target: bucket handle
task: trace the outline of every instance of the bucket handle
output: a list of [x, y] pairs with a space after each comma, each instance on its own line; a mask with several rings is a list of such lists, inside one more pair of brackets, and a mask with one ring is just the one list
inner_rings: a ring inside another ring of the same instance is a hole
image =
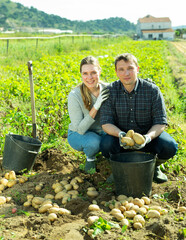
[[25, 151], [30, 152], [28, 153], [36, 154], [37, 156], [38, 153], [39, 152], [27, 150], [25, 149], [16, 142], [14, 140], [12, 136], [10, 135], [9, 135], [11, 139], [17, 146]]

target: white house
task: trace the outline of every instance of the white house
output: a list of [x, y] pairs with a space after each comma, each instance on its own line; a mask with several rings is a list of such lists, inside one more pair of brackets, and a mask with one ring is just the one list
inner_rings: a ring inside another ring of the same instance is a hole
[[137, 34], [138, 38], [141, 38], [147, 40], [159, 40], [163, 39], [170, 40], [174, 39], [174, 31], [172, 28], [170, 19], [167, 17], [165, 17], [157, 18], [150, 15], [148, 15], [143, 18], [139, 18], [137, 24]]

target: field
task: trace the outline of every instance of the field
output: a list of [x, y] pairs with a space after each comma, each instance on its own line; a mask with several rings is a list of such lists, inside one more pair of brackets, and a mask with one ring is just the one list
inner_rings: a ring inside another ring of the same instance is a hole
[[[1, 94], [0, 121], [2, 127], [0, 131], [1, 157], [3, 154], [5, 135], [10, 132], [31, 137], [32, 127], [32, 121], [27, 61], [32, 60], [36, 108], [37, 130], [38, 136], [42, 143], [41, 151], [36, 160], [32, 171], [17, 174], [17, 181], [22, 175], [27, 177], [28, 181], [24, 183], [17, 183], [13, 186], [2, 190], [1, 196], [11, 197], [10, 201], [0, 205], [0, 239], [4, 240], [15, 239], [52, 239], [71, 240], [92, 239], [87, 233], [89, 229], [87, 222], [88, 217], [92, 215], [99, 216], [102, 223], [99, 227], [94, 225], [95, 235], [94, 239], [113, 240], [141, 240], [145, 239], [168, 240], [183, 240], [186, 236], [186, 228], [185, 224], [186, 218], [185, 212], [178, 211], [179, 207], [186, 206], [185, 163], [185, 95], [185, 59], [184, 54], [176, 49], [174, 43], [163, 41], [133, 41], [120, 38], [115, 39], [104, 39], [74, 44], [70, 43], [64, 44], [57, 42], [53, 44], [43, 42], [44, 47], [33, 54], [35, 48], [33, 44], [26, 47], [30, 51], [25, 51], [25, 45], [19, 41], [14, 43], [13, 53], [10, 48], [7, 56], [4, 52], [1, 54], [0, 89]], [[116, 80], [113, 63], [115, 56], [123, 52], [131, 52], [139, 59], [140, 71], [140, 77], [149, 77], [160, 87], [165, 99], [167, 110], [169, 125], [166, 131], [170, 133], [179, 144], [179, 150], [177, 155], [162, 166], [162, 170], [167, 174], [169, 181], [163, 184], [152, 183], [151, 206], [158, 205], [167, 210], [167, 214], [163, 215], [158, 218], [150, 219], [145, 215], [145, 224], [142, 229], [135, 230], [131, 219], [129, 228], [122, 226], [120, 221], [110, 214], [111, 209], [117, 201], [114, 184], [109, 184], [105, 182], [111, 171], [108, 161], [98, 154], [97, 173], [85, 174], [83, 170], [85, 156], [71, 149], [66, 140], [69, 119], [67, 109], [67, 96], [71, 88], [78, 84], [81, 80], [79, 74], [79, 63], [82, 58], [88, 55], [93, 55], [99, 58], [102, 69], [102, 80], [109, 82]], [[57, 221], [49, 222], [48, 213], [39, 213], [37, 208], [24, 206], [28, 194], [44, 198], [47, 194], [57, 195], [52, 187], [55, 182], [59, 182], [65, 179], [69, 181], [78, 176], [82, 178], [83, 182], [78, 184], [78, 197], [69, 196], [66, 203], [62, 203], [62, 199], [52, 199], [53, 204], [71, 211], [71, 215], [58, 215]], [[98, 192], [98, 196], [93, 198], [86, 195], [88, 187], [95, 187]], [[97, 203], [101, 210], [92, 212], [87, 208], [92, 202]], [[1, 168], [0, 176], [3, 177], [7, 170]], [[34, 188], [39, 184], [43, 187], [38, 191]], [[109, 230], [109, 222], [113, 223]], [[18, 53], [14, 49], [19, 49]]]

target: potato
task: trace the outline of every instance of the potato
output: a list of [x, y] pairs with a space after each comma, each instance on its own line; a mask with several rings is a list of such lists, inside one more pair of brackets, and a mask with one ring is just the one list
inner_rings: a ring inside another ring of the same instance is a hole
[[93, 232], [94, 234], [94, 229], [89, 229], [87, 233], [89, 236], [92, 236]]
[[119, 195], [117, 198], [117, 200], [121, 202], [122, 201], [123, 201], [127, 200], [127, 196], [123, 195]]
[[58, 192], [55, 196], [56, 201], [58, 199], [62, 199], [67, 193], [63, 191]]
[[126, 211], [126, 208], [124, 206], [120, 206], [119, 209], [122, 213]]
[[137, 206], [142, 207], [144, 205], [144, 201], [142, 201], [142, 200], [138, 198], [134, 198], [133, 201], [134, 206], [135, 205], [139, 205]]
[[133, 223], [140, 222], [143, 226], [145, 223], [145, 219], [142, 217], [144, 216], [142, 216], [138, 214], [139, 215], [135, 215], [133, 219]]
[[49, 208], [48, 209], [49, 214], [50, 213], [55, 213], [56, 215], [59, 211], [59, 208], [57, 207], [51, 207]]
[[166, 209], [160, 209], [159, 211], [161, 215], [166, 215], [168, 212], [168, 210]]
[[134, 205], [129, 209], [132, 210], [133, 210], [137, 212], [137, 211], [139, 208], [139, 206], [138, 205]]
[[6, 178], [2, 178], [0, 182], [2, 185], [7, 186], [8, 180]]
[[64, 184], [64, 188], [68, 191], [71, 190], [73, 186], [71, 184], [67, 184], [65, 186]]
[[44, 204], [46, 205], [42, 205], [39, 209], [39, 213], [46, 213], [51, 207], [52, 209], [52, 204]]
[[9, 187], [9, 188], [14, 186], [17, 182], [17, 180], [13, 179], [15, 180], [11, 179], [9, 181], [8, 179], [7, 187]]
[[126, 133], [126, 137], [128, 137], [133, 138], [134, 132], [134, 130], [130, 130]]
[[67, 180], [63, 180], [59, 183], [62, 184], [64, 186], [68, 184], [69, 184]]
[[[3, 191], [5, 189], [5, 185], [1, 184], [0, 185], [0, 191]], [[8, 181], [8, 180], [7, 179], [7, 181]]]
[[126, 206], [129, 202], [126, 200], [122, 200], [121, 202], [122, 206]]
[[77, 183], [82, 183], [83, 181], [83, 180], [80, 176], [76, 176], [75, 179], [79, 182]]
[[48, 219], [52, 222], [56, 220], [57, 220], [57, 215], [55, 213], [51, 213], [48, 215]]
[[88, 225], [91, 226], [94, 222], [98, 220], [100, 218], [97, 216], [92, 216], [88, 217]]
[[59, 213], [61, 215], [70, 215], [71, 213], [71, 211], [64, 208], [59, 208], [58, 214]]
[[140, 145], [144, 143], [145, 142], [145, 138], [140, 134], [139, 133], [135, 133], [134, 132], [133, 137], [134, 142]]
[[125, 206], [125, 207], [127, 211], [131, 209], [134, 205], [133, 203], [127, 203]]
[[63, 190], [63, 189], [62, 185], [58, 185], [54, 190], [55, 193], [57, 193]]
[[121, 213], [114, 213], [116, 214], [112, 214], [118, 221], [122, 221], [120, 220], [124, 219], [124, 215]]
[[31, 194], [27, 195], [27, 200], [31, 200], [35, 197]]
[[0, 196], [0, 205], [7, 203], [6, 202], [6, 198], [4, 196]]
[[54, 196], [51, 194], [46, 194], [44, 198], [47, 199], [54, 199]]
[[41, 197], [34, 197], [32, 200], [32, 204], [41, 205], [45, 199]]
[[134, 218], [134, 217], [136, 214], [137, 213], [133, 210], [128, 210], [130, 211], [126, 211], [125, 210], [124, 215], [129, 218]]
[[124, 218], [121, 220], [121, 225], [124, 226], [126, 225], [128, 227], [129, 226], [129, 222], [128, 219]]
[[142, 228], [142, 224], [139, 222], [135, 222], [133, 225], [134, 228], [137, 229], [141, 229]]
[[6, 197], [6, 201], [7, 203], [11, 201], [12, 199], [12, 197]]
[[50, 199], [45, 199], [40, 206], [42, 206], [48, 204], [52, 204], [52, 200]]
[[67, 203], [70, 198], [70, 196], [64, 196], [62, 200], [62, 203], [63, 205]]
[[147, 210], [144, 206], [142, 207], [138, 209], [137, 208], [137, 213], [142, 214], [140, 215], [145, 215], [147, 212]]
[[78, 191], [76, 190], [70, 190], [69, 192], [68, 190], [68, 194], [73, 195], [78, 195]]
[[134, 146], [135, 143], [133, 139], [128, 137], [123, 137], [122, 139], [121, 137], [121, 142], [124, 143], [126, 143], [127, 146]]
[[53, 182], [52, 189], [54, 189], [58, 186], [62, 186], [61, 185], [59, 182], [55, 182], [54, 184]]
[[80, 187], [79, 186], [78, 184], [74, 184], [72, 185], [74, 190], [76, 190]]
[[9, 173], [7, 173], [9, 172], [5, 173], [4, 177], [8, 180], [9, 180]]
[[186, 212], [186, 207], [182, 206], [178, 208], [178, 211], [181, 212]]
[[72, 185], [77, 183], [77, 179], [73, 178], [70, 182], [71, 186]]
[[32, 205], [31, 201], [27, 201], [25, 202], [24, 202], [23, 206], [26, 207], [30, 207]]
[[110, 213], [111, 215], [115, 215], [117, 213], [121, 213], [121, 210], [116, 208], [113, 208]]
[[96, 197], [100, 194], [98, 192], [94, 190], [95, 191], [88, 191], [87, 194], [89, 197]]
[[42, 187], [41, 185], [36, 185], [35, 190], [37, 191], [41, 191]]
[[99, 206], [95, 204], [90, 204], [92, 205], [89, 205], [88, 209], [91, 211], [100, 211], [100, 210]]
[[149, 210], [147, 213], [147, 217], [150, 218], [159, 218], [160, 216], [160, 212], [159, 212], [156, 210]]
[[24, 183], [28, 181], [28, 178], [25, 176], [21, 176], [19, 179], [19, 183], [23, 184]]
[[10, 171], [9, 174], [9, 179], [11, 180], [15, 180], [16, 178], [16, 176], [15, 171]]
[[156, 205], [152, 206], [150, 206], [150, 210], [151, 209], [159, 211], [161, 210], [161, 207]]
[[150, 203], [150, 198], [144, 196], [140, 199], [143, 199], [146, 205], [149, 205]]

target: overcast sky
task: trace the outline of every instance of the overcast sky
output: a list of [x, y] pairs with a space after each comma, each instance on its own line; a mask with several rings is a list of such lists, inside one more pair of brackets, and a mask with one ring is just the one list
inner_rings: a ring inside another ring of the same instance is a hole
[[131, 22], [136, 24], [138, 19], [144, 17], [149, 14], [155, 17], [169, 17], [172, 23], [172, 26], [186, 25], [186, 0], [177, 0], [173, 1], [169, 0], [90, 0], [92, 1], [84, 0], [11, 0], [14, 2], [18, 2], [22, 4], [27, 7], [33, 7], [45, 12], [49, 14], [54, 14], [66, 18], [70, 20], [81, 20], [85, 21], [89, 20], [102, 19], [112, 17], [122, 17]]

